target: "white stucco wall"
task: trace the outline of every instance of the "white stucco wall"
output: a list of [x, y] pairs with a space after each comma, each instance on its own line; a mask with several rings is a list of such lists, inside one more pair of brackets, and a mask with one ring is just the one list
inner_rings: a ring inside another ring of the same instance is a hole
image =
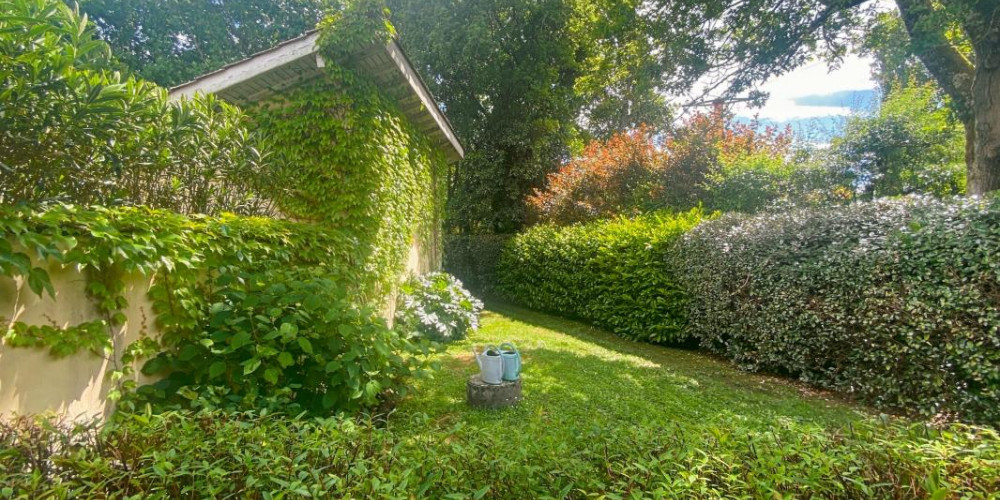
[[[116, 367], [122, 350], [145, 330], [148, 335], [156, 335], [152, 306], [146, 295], [152, 281], [139, 275], [126, 277], [126, 298], [130, 305], [124, 312], [128, 321], [119, 329], [114, 341], [116, 353], [106, 358], [89, 352], [81, 352], [65, 358], [53, 358], [46, 349], [14, 348], [0, 343], [0, 417], [54, 412], [76, 419], [88, 419], [105, 415], [112, 409], [105, 399], [113, 384], [106, 375]], [[11, 321], [18, 321], [35, 325], [56, 325], [64, 327], [98, 319], [99, 315], [85, 291], [86, 279], [73, 268], [50, 265], [48, 269], [56, 292], [55, 300], [47, 296], [39, 297], [31, 291], [23, 280], [0, 276], [0, 327], [5, 332]]]
[[[140, 275], [126, 277], [128, 308], [124, 311], [128, 321], [119, 329], [114, 342], [117, 352], [108, 358], [85, 352], [58, 359], [51, 356], [46, 349], [12, 348], [0, 342], [0, 418], [53, 412], [78, 420], [106, 416], [113, 408], [106, 398], [113, 384], [106, 375], [116, 367], [122, 350], [142, 334], [158, 336], [152, 304], [147, 296], [152, 280]], [[99, 319], [99, 315], [85, 291], [86, 277], [71, 267], [48, 265], [48, 269], [56, 294], [55, 300], [47, 296], [39, 297], [32, 292], [24, 281], [0, 276], [0, 329], [5, 332], [12, 321], [19, 321], [34, 325], [54, 325], [65, 327]], [[409, 249], [406, 265], [406, 274], [421, 274], [440, 269], [440, 249], [433, 238], [429, 243], [414, 238]], [[395, 311], [395, 296], [389, 299], [385, 315], [391, 321]], [[149, 382], [136, 370], [136, 379], [140, 384]]]

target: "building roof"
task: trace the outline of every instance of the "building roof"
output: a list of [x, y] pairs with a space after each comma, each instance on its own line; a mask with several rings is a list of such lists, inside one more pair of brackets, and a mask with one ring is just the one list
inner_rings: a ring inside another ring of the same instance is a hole
[[[325, 62], [320, 55], [317, 43], [320, 33], [314, 31], [282, 43], [272, 48], [199, 77], [193, 81], [171, 88], [170, 99], [192, 96], [196, 93], [213, 93], [224, 100], [240, 105], [252, 104], [298, 84], [321, 76]], [[378, 45], [360, 49], [351, 64], [359, 71], [372, 77], [383, 93], [395, 100], [406, 117], [438, 147], [444, 152], [450, 163], [464, 158], [464, 151], [451, 125], [399, 44], [393, 39], [384, 46]]]

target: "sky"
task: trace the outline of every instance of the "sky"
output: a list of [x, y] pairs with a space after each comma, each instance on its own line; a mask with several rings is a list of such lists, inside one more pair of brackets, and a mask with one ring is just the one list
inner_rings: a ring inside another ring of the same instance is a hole
[[850, 55], [839, 68], [831, 71], [825, 62], [820, 61], [812, 62], [784, 75], [769, 80], [760, 89], [770, 93], [768, 103], [763, 108], [751, 109], [744, 105], [735, 106], [734, 111], [740, 121], [747, 121], [756, 114], [763, 124], [783, 126], [791, 125], [798, 135], [806, 135], [819, 142], [826, 142], [832, 134], [837, 133], [852, 110], [863, 110], [870, 109], [877, 104], [875, 90], [877, 86], [870, 74], [871, 59]]

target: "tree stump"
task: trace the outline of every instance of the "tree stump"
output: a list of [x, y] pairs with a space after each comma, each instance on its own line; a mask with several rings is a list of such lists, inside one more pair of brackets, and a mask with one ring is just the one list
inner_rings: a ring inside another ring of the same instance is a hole
[[503, 381], [498, 385], [485, 384], [479, 374], [470, 377], [467, 383], [467, 402], [474, 407], [492, 409], [514, 406], [522, 400], [522, 387], [520, 378], [515, 381]]

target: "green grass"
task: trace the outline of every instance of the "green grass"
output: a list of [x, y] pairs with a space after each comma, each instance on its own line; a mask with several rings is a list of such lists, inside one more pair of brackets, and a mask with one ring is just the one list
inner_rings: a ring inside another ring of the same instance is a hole
[[[388, 417], [375, 419], [344, 417], [320, 419], [282, 415], [170, 412], [160, 415], [120, 414], [117, 424], [99, 433], [87, 427], [66, 430], [24, 422], [0, 426], [0, 498], [429, 498], [437, 499], [636, 498], [811, 498], [834, 499], [891, 498], [996, 498], [1000, 487], [1000, 440], [994, 430], [957, 425], [941, 430], [903, 420], [882, 421], [845, 402], [807, 390], [784, 379], [740, 373], [726, 363], [697, 353], [629, 342], [576, 322], [499, 305], [484, 315], [480, 332], [434, 356], [443, 365], [433, 378], [418, 380], [416, 388]], [[466, 378], [476, 372], [471, 345], [513, 340], [524, 354], [524, 401], [515, 408], [496, 411], [471, 409], [464, 401]]]
[[[564, 433], [564, 426], [583, 429], [627, 425], [687, 425], [711, 423], [737, 418], [752, 426], [768, 427], [776, 418], [827, 425], [841, 425], [867, 417], [860, 410], [829, 395], [820, 395], [786, 379], [749, 374], [737, 370], [728, 363], [697, 352], [628, 341], [584, 324], [510, 306], [499, 306], [483, 315], [481, 329], [463, 341], [450, 344], [446, 352], [436, 356], [442, 367], [433, 379], [418, 382], [417, 395], [403, 402], [398, 411], [403, 414], [425, 413], [442, 422], [461, 420], [492, 432], [502, 432], [516, 424], [543, 435], [554, 432]], [[479, 372], [472, 355], [472, 346], [511, 341], [517, 345], [524, 359], [523, 381], [524, 401], [515, 408], [500, 410], [476, 410], [465, 404], [465, 384], [468, 377]]]
[[[456, 491], [455, 484], [488, 485], [491, 496], [500, 498], [544, 496], [581, 498], [607, 494], [609, 498], [809, 498], [955, 497], [988, 498], [1000, 488], [1000, 449], [993, 431], [960, 427], [941, 432], [903, 420], [880, 417], [831, 394], [815, 391], [786, 379], [740, 372], [727, 362], [696, 352], [627, 341], [584, 324], [510, 306], [496, 306], [483, 315], [481, 330], [435, 356], [441, 367], [432, 379], [418, 381], [415, 393], [402, 402], [386, 428], [401, 444], [394, 452], [411, 459], [420, 456], [411, 450], [422, 449], [445, 471], [440, 481]], [[500, 410], [473, 409], [465, 403], [465, 380], [479, 371], [472, 356], [472, 346], [505, 342], [514, 341], [524, 357], [523, 381], [524, 399], [517, 407]]]

